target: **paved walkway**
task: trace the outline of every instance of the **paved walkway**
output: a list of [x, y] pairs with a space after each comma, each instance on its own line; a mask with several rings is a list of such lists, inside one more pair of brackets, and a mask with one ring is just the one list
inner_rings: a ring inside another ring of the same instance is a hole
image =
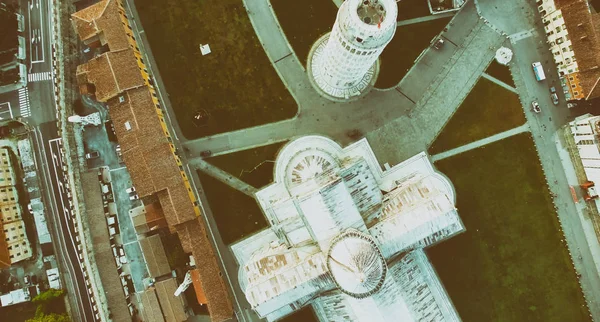
[[514, 93], [517, 93], [518, 95], [518, 91], [513, 87], [490, 75], [486, 73], [482, 74], [482, 77], [489, 80], [506, 89]]
[[[459, 106], [493, 57], [496, 49], [504, 40], [501, 36], [482, 22], [471, 1], [458, 13], [442, 36], [449, 41], [442, 50], [426, 49], [415, 65], [397, 87], [389, 90], [374, 90], [361, 99], [347, 103], [335, 103], [320, 97], [312, 87], [303, 67], [292, 52], [285, 36], [275, 17], [268, 0], [244, 1], [257, 35], [277, 71], [299, 105], [299, 113], [294, 119], [187, 141], [183, 144], [191, 157], [198, 156], [203, 150], [211, 150], [214, 155], [218, 155], [274, 143], [309, 134], [318, 134], [330, 137], [345, 146], [356, 139], [348, 134], [352, 131], [366, 136], [374, 147], [381, 146], [376, 152], [382, 163], [396, 164], [425, 149]], [[398, 149], [399, 144], [407, 149]]]
[[529, 126], [526, 122], [526, 124], [520, 126], [488, 137], [453, 149], [432, 156], [431, 158], [433, 162], [434, 162], [466, 152], [501, 140], [521, 133], [529, 131]]
[[201, 159], [197, 158], [189, 162], [190, 166], [201, 171], [206, 174], [214, 178], [239, 191], [247, 195], [252, 198], [255, 198], [255, 193], [259, 190], [254, 187], [244, 182], [238, 178], [227, 172]]
[[452, 11], [454, 12], [449, 12], [433, 15], [426, 16], [417, 18], [403, 20], [397, 22], [397, 27], [413, 24], [429, 21], [444, 18], [453, 17], [456, 13], [456, 11]]

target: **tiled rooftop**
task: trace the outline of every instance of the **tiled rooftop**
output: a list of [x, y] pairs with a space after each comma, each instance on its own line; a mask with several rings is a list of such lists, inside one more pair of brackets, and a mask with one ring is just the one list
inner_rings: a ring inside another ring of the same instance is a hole
[[600, 20], [598, 14], [591, 14], [586, 1], [582, 0], [562, 0], [557, 3], [562, 12], [577, 61], [579, 69], [579, 75], [582, 88], [587, 98], [591, 98], [600, 97], [600, 86], [598, 83], [600, 79], [600, 33], [597, 32], [600, 28]]
[[202, 219], [197, 219], [177, 226], [177, 231], [182, 245], [185, 252], [191, 252], [196, 260], [196, 266], [198, 270], [202, 288], [204, 289], [207, 301], [207, 305], [212, 321], [218, 322], [227, 320], [233, 316], [232, 306], [229, 300], [227, 289], [221, 276], [220, 271], [213, 248], [210, 243], [204, 228], [200, 221]]
[[119, 6], [117, 0], [102, 0], [95, 4], [82, 10], [72, 14], [72, 23], [81, 40], [88, 45], [93, 45], [97, 41], [101, 42], [97, 45], [108, 45], [110, 50], [114, 51], [128, 48], [128, 44], [127, 37], [123, 29], [124, 28], [119, 15]]
[[126, 49], [119, 51], [106, 53], [92, 59], [86, 63], [78, 66], [76, 74], [79, 85], [84, 86], [92, 85], [96, 88], [94, 93], [98, 101], [105, 102], [115, 97], [125, 90], [136, 88], [144, 85], [144, 80], [141, 74], [132, 49]]

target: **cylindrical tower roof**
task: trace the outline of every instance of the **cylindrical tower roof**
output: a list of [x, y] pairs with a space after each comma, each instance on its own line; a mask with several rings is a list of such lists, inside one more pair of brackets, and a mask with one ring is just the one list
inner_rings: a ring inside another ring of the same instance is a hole
[[363, 93], [374, 84], [378, 71], [377, 60], [386, 45], [391, 41], [396, 29], [397, 6], [395, 0], [346, 0], [339, 9], [336, 21], [331, 33], [318, 40], [309, 54], [309, 63], [308, 70], [314, 85], [321, 94], [332, 99], [348, 99]]

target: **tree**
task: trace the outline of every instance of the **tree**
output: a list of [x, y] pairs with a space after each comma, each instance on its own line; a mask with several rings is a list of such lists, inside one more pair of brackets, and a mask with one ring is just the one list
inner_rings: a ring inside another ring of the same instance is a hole
[[71, 322], [71, 321], [69, 317], [66, 313], [62, 314], [58, 314], [54, 313], [50, 314], [45, 314], [44, 312], [40, 312], [36, 311], [36, 315], [33, 319], [29, 319], [25, 321], [28, 322]]
[[32, 303], [40, 305], [41, 304], [46, 304], [56, 299], [61, 298], [65, 294], [64, 290], [60, 289], [55, 289], [51, 288], [39, 294], [32, 299]]

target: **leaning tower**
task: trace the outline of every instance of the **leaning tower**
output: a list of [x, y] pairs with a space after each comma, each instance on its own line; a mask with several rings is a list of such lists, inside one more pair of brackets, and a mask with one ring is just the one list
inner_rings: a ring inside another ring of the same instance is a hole
[[332, 31], [318, 39], [310, 51], [307, 64], [309, 76], [313, 85], [320, 94], [334, 101], [346, 101], [366, 93], [374, 84], [379, 71], [378, 57], [386, 46], [391, 40], [396, 30], [397, 6], [395, 0], [346, 0], [340, 7]]

